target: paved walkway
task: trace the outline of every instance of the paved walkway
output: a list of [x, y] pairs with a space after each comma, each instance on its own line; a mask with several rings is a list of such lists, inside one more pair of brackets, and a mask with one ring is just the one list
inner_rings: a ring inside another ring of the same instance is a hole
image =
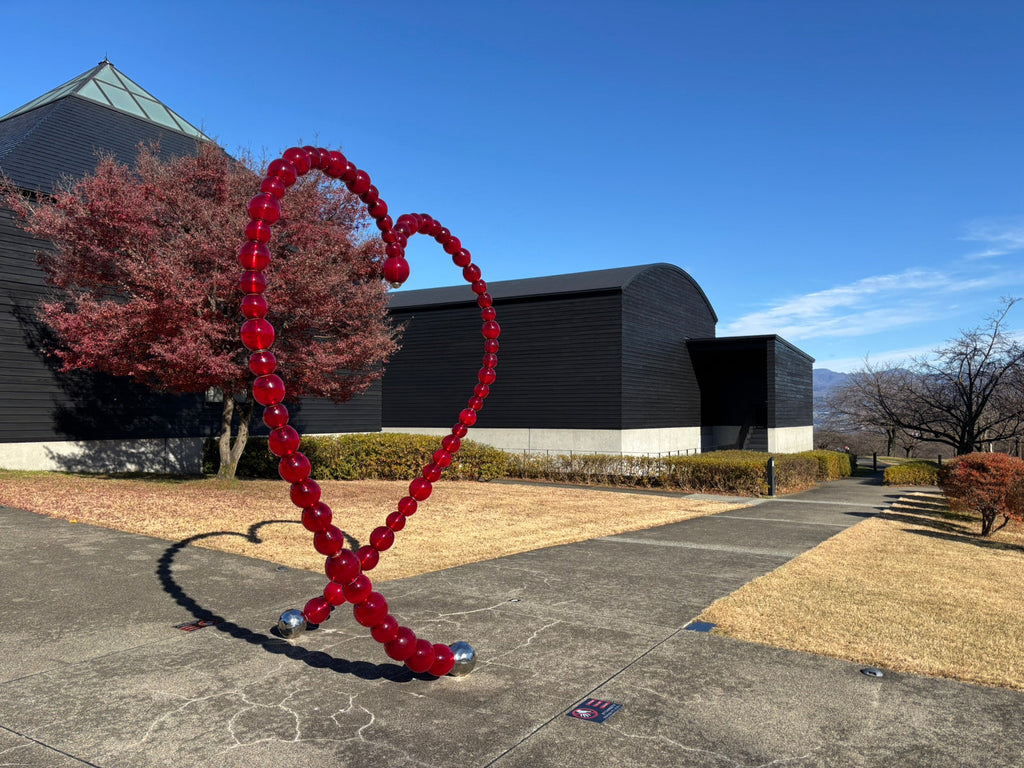
[[[0, 508], [0, 766], [366, 766], [482, 767], [595, 766], [928, 766], [1024, 767], [1024, 693], [895, 674], [869, 679], [855, 664], [755, 645], [684, 629], [708, 604], [886, 506], [899, 493], [872, 479], [842, 480], [796, 495], [673, 525], [511, 556], [381, 585], [396, 617], [435, 642], [469, 641], [477, 649], [481, 664], [466, 678], [417, 679], [390, 660], [345, 609], [318, 630], [289, 643], [270, 633], [280, 611], [300, 605], [322, 587], [323, 578], [251, 559]], [[565, 716], [575, 704], [590, 698], [622, 703], [623, 708], [601, 725]], [[181, 622], [215, 618], [222, 623], [187, 634], [173, 627]]]

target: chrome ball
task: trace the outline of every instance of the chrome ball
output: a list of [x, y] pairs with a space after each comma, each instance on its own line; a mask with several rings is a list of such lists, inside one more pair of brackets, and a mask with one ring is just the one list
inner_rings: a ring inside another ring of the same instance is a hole
[[307, 622], [302, 611], [297, 609], [291, 609], [284, 612], [281, 616], [278, 623], [277, 628], [282, 637], [287, 638], [293, 638], [299, 636], [307, 627]]
[[398, 289], [402, 287], [403, 283], [398, 281], [394, 281], [389, 283], [390, 287], [393, 289]]
[[464, 676], [469, 674], [474, 668], [476, 664], [476, 653], [472, 646], [463, 641], [459, 641], [450, 645], [452, 651], [454, 656], [454, 665], [450, 673], [453, 676]]

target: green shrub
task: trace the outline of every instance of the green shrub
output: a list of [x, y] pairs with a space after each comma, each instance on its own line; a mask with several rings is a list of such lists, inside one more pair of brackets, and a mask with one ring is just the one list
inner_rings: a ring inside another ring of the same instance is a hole
[[812, 450], [793, 455], [812, 456], [818, 463], [818, 470], [817, 479], [824, 481], [837, 479], [852, 476], [856, 469], [856, 456], [843, 452], [823, 450]]
[[755, 495], [768, 494], [767, 465], [767, 456], [763, 453], [748, 451], [719, 451], [695, 456], [670, 457], [664, 460], [667, 468], [666, 486], [707, 493]]
[[[300, 449], [311, 461], [313, 478], [321, 480], [352, 480], [363, 479], [406, 480], [417, 476], [423, 467], [433, 461], [433, 453], [440, 448], [440, 437], [391, 433], [303, 436]], [[465, 440], [450, 467], [445, 470], [444, 476], [450, 479], [469, 480], [488, 480], [507, 476], [511, 455], [489, 446]], [[268, 451], [267, 438], [249, 438], [239, 463], [237, 478], [277, 479], [279, 459]], [[204, 472], [215, 473], [220, 463], [215, 440], [208, 440], [204, 448]]]
[[[982, 516], [981, 536], [987, 536], [1003, 527], [1012, 518], [1024, 521], [1024, 460], [1000, 453], [974, 453], [954, 458], [939, 470], [938, 482], [954, 512], [972, 511]], [[992, 529], [996, 519], [1001, 514], [1004, 519], [998, 528]]]
[[885, 485], [922, 486], [938, 485], [939, 466], [936, 462], [925, 460], [917, 460], [887, 467], [884, 471], [884, 477], [883, 481]]
[[813, 487], [821, 480], [834, 479], [842, 475], [831, 476], [823, 473], [828, 472], [828, 467], [823, 467], [822, 458], [811, 454], [816, 452], [804, 452], [793, 454], [780, 454], [775, 456], [776, 480], [777, 490], [783, 492], [792, 492]]

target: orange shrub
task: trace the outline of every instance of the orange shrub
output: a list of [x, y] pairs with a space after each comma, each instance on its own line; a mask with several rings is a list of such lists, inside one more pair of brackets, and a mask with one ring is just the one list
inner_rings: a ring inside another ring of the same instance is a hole
[[[982, 516], [981, 536], [987, 536], [1003, 527], [1012, 518], [1024, 521], [1024, 460], [1000, 453], [973, 453], [957, 457], [946, 464], [939, 472], [939, 484], [954, 511], [974, 511]], [[998, 527], [993, 529], [996, 518], [1001, 515], [1004, 519]]]

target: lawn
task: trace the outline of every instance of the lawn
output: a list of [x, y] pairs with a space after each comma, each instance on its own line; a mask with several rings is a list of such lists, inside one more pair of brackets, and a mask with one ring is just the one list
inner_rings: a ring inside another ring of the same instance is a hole
[[[661, 525], [741, 507], [742, 504], [693, 500], [681, 495], [670, 496], [519, 484], [441, 481], [397, 535], [393, 547], [385, 552], [373, 573], [375, 582], [428, 572], [503, 555]], [[300, 510], [291, 503], [286, 482], [253, 480], [226, 482], [210, 479], [187, 480], [162, 478], [126, 479], [54, 473], [0, 471], [0, 504], [46, 515], [176, 541], [206, 535], [196, 545], [268, 560], [288, 566], [322, 572], [324, 560], [312, 547], [312, 534], [300, 525]], [[334, 523], [345, 532], [350, 548], [367, 543], [372, 530], [381, 525], [407, 491], [408, 483], [397, 481], [322, 481], [323, 501], [334, 510]]]
[[951, 514], [937, 492], [919, 492], [902, 497], [886, 514], [862, 522], [712, 605], [699, 619], [717, 624], [715, 632], [758, 643], [846, 659], [891, 670], [952, 678], [1024, 690], [1024, 526], [1014, 523], [986, 540], [977, 535], [981, 525], [975, 516]]

